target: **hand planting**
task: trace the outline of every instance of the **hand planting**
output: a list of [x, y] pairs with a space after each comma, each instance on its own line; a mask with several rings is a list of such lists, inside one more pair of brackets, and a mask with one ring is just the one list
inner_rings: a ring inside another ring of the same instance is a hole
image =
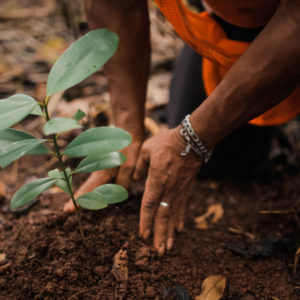
[[[128, 146], [131, 142], [131, 135], [120, 128], [102, 127], [92, 128], [84, 131], [79, 135], [63, 150], [58, 146], [58, 139], [61, 133], [81, 127], [79, 122], [86, 114], [79, 109], [72, 118], [51, 118], [47, 108], [53, 94], [67, 89], [82, 81], [95, 72], [112, 57], [118, 47], [118, 36], [106, 29], [97, 29], [88, 33], [73, 43], [61, 56], [52, 67], [47, 80], [47, 93], [44, 102], [38, 102], [29, 96], [21, 94], [14, 95], [0, 101], [0, 167], [5, 168], [19, 158], [25, 155], [36, 155], [45, 154], [56, 157], [61, 169], [55, 169], [48, 172], [48, 177], [33, 181], [23, 186], [16, 192], [11, 200], [10, 205], [12, 210], [17, 209], [27, 204], [48, 189], [55, 185], [61, 189], [70, 196], [76, 209], [81, 235], [84, 243], [84, 234], [81, 222], [79, 207], [92, 210], [98, 210], [127, 199], [128, 195], [126, 189], [116, 184], [105, 184], [98, 187], [91, 192], [85, 194], [75, 199], [72, 187], [72, 175], [79, 173], [91, 172], [116, 167], [125, 162], [126, 158], [119, 150]], [[46, 120], [43, 130], [44, 134], [49, 138], [39, 139], [25, 132], [9, 128], [25, 118], [29, 115], [38, 115]], [[75, 169], [71, 170], [63, 161], [63, 156], [84, 158]]]

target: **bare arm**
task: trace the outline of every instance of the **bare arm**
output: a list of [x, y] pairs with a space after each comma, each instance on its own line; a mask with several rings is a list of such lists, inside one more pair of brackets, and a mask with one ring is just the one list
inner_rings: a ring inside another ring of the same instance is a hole
[[211, 95], [204, 102], [191, 116], [191, 123], [196, 131], [208, 147], [212, 147], [225, 137], [228, 134], [241, 125], [264, 112], [281, 101], [293, 91], [300, 84], [300, 3], [296, 0], [283, 0], [271, 20], [243, 55], [237, 61]]
[[[300, 73], [300, 5], [298, 0], [283, 0], [276, 13], [262, 32], [234, 65], [212, 94], [191, 114], [191, 124], [207, 146], [212, 147], [232, 131], [273, 106], [282, 100], [299, 85]], [[161, 133], [151, 138], [144, 143], [137, 165], [135, 176], [139, 178], [148, 171], [148, 175], [145, 190], [142, 201], [140, 223], [140, 233], [144, 238], [148, 238], [153, 227], [154, 237], [154, 245], [160, 254], [173, 247], [175, 228], [182, 230], [184, 222], [184, 214], [190, 183], [197, 173], [203, 162], [193, 152], [183, 158], [179, 153], [184, 149], [186, 143], [180, 137], [178, 127]]]
[[[91, 191], [99, 185], [115, 180], [115, 182], [127, 188], [130, 188], [133, 173], [135, 169], [136, 161], [145, 135], [144, 124], [144, 117], [146, 90], [148, 77], [150, 66], [150, 46], [148, 9], [146, 0], [85, 0], [85, 8], [88, 22], [90, 29], [103, 28], [107, 28], [118, 34], [120, 40], [118, 49], [116, 53], [105, 66], [105, 70], [109, 81], [111, 101], [113, 109], [115, 125], [130, 132], [133, 138], [132, 144], [123, 151], [127, 157], [127, 161], [118, 168], [93, 172], [76, 193], [76, 197]], [[69, 211], [74, 209], [73, 203], [70, 199], [64, 206], [64, 211]]]
[[144, 136], [144, 106], [146, 93], [146, 89], [150, 66], [150, 46], [148, 9], [146, 0], [85, 0], [85, 9], [89, 25], [91, 29], [105, 27], [118, 34], [120, 39], [120, 43], [117, 52], [109, 62], [105, 65], [105, 69], [109, 82], [111, 98], [116, 126], [123, 128], [137, 135]]

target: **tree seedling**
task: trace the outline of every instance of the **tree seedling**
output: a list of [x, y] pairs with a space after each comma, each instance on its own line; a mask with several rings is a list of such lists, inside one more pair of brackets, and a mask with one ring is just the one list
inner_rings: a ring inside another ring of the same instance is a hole
[[[72, 175], [79, 173], [91, 172], [116, 167], [122, 164], [127, 159], [124, 155], [117, 151], [131, 144], [131, 135], [120, 128], [104, 127], [98, 127], [85, 130], [69, 143], [62, 152], [58, 144], [58, 138], [61, 133], [81, 127], [79, 121], [87, 115], [79, 109], [72, 118], [51, 118], [48, 111], [48, 105], [51, 100], [51, 96], [58, 92], [65, 90], [82, 81], [95, 72], [112, 57], [118, 47], [118, 36], [106, 29], [96, 29], [88, 33], [73, 43], [60, 57], [53, 66], [49, 74], [47, 82], [47, 93], [44, 102], [38, 102], [29, 96], [22, 94], [14, 95], [0, 101], [0, 167], [4, 168], [19, 158], [25, 155], [35, 155], [46, 154], [56, 157], [61, 168], [48, 171], [48, 177], [33, 181], [23, 186], [16, 192], [11, 200], [10, 205], [12, 210], [17, 209], [27, 204], [48, 189], [55, 185], [60, 188], [70, 196], [74, 204], [82, 239], [85, 245], [84, 234], [78, 205], [83, 208], [93, 210], [98, 210], [127, 199], [128, 195], [127, 190], [116, 184], [105, 184], [98, 187], [91, 192], [85, 194], [75, 199], [72, 187]], [[29, 115], [37, 115], [43, 117], [46, 121], [43, 131], [47, 139], [39, 139], [25, 132], [9, 128], [25, 118]], [[71, 170], [63, 161], [63, 156], [84, 158], [75, 169]]]

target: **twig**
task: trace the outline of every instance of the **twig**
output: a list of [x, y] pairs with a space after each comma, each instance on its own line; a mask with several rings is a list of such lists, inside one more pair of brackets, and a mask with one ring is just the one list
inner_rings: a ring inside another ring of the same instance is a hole
[[287, 210], [263, 210], [259, 211], [260, 214], [287, 214], [291, 213], [291, 210], [289, 209]]
[[244, 231], [244, 230], [232, 227], [228, 227], [228, 229], [227, 227], [228, 231], [232, 232], [232, 233], [244, 235], [251, 239], [255, 239], [255, 236], [252, 234]]

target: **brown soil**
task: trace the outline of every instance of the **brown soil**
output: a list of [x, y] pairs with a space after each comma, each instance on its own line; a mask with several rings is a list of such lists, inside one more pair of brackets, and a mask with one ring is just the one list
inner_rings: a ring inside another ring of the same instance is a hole
[[[188, 299], [187, 294], [192, 298], [201, 293], [201, 285], [207, 276], [217, 274], [224, 275], [227, 280], [227, 288], [223, 299], [300, 299], [299, 274], [292, 276], [293, 255], [297, 247], [299, 231], [293, 214], [259, 214], [260, 210], [284, 210], [292, 208], [299, 197], [299, 186], [300, 172], [289, 173], [285, 170], [278, 178], [266, 183], [251, 181], [238, 182], [230, 181], [215, 182], [208, 180], [196, 184], [187, 214], [187, 222], [183, 233], [177, 235], [176, 243], [174, 249], [162, 257], [158, 257], [151, 246], [151, 240], [144, 242], [138, 236], [138, 218], [140, 202], [140, 196], [132, 197], [124, 203], [98, 212], [83, 211], [84, 228], [87, 238], [87, 249], [82, 245], [75, 215], [59, 211], [67, 199], [63, 194], [46, 192], [35, 205], [22, 213], [13, 213], [8, 210], [9, 199], [2, 200], [0, 219], [0, 253], [6, 253], [6, 259], [0, 263], [0, 299], [123, 299]], [[200, 230], [195, 228], [194, 218], [204, 213], [209, 205], [221, 202], [224, 208], [224, 217], [217, 224], [210, 223], [208, 229]], [[16, 188], [12, 181], [13, 167], [0, 171], [2, 181], [7, 183], [7, 197], [10, 198]], [[21, 158], [19, 168], [18, 187], [28, 179], [28, 166], [31, 160]], [[122, 248], [125, 253], [124, 270], [112, 269], [114, 257]], [[229, 227], [243, 229], [244, 234], [237, 234], [230, 231]], [[37, 166], [46, 162], [35, 160], [31, 162]], [[85, 178], [80, 178], [74, 183], [78, 185]], [[128, 280], [126, 275], [128, 267]]]
[[[15, 191], [26, 182], [46, 175], [47, 170], [55, 167], [42, 158], [25, 158], [0, 172], [0, 300], [17, 299], [23, 300], [41, 299], [188, 299], [200, 294], [203, 281], [209, 275], [219, 274], [226, 276], [227, 286], [223, 299], [234, 299], [251, 300], [256, 299], [289, 300], [300, 299], [300, 270], [293, 276], [293, 257], [299, 242], [299, 227], [291, 208], [299, 206], [300, 172], [291, 173], [284, 169], [281, 174], [264, 183], [253, 180], [215, 182], [208, 180], [197, 183], [187, 211], [186, 228], [177, 237], [174, 249], [162, 257], [158, 257], [151, 246], [151, 240], [144, 242], [138, 236], [138, 220], [141, 192], [121, 205], [111, 207], [99, 212], [83, 211], [83, 221], [87, 239], [87, 249], [82, 246], [75, 215], [60, 212], [67, 197], [60, 193], [46, 192], [31, 208], [17, 214], [9, 211], [9, 200]], [[1, 28], [0, 51], [4, 57], [0, 64], [0, 97], [4, 98], [18, 92], [26, 93], [42, 101], [45, 95], [45, 83], [49, 67], [72, 39], [58, 11], [49, 9], [48, 16], [39, 17], [40, 3], [56, 2], [48, 0], [26, 0], [22, 5], [32, 7], [29, 3], [35, 3], [35, 10], [27, 11], [27, 17], [23, 18], [24, 8], [19, 6], [20, 16], [12, 15], [12, 7], [20, 5], [20, 1], [8, 0], [0, 4]], [[155, 9], [151, 9], [152, 55], [152, 75], [149, 86], [148, 109], [166, 103], [168, 99], [167, 92], [171, 66], [181, 44]], [[64, 100], [79, 98], [86, 103], [92, 95], [104, 100], [107, 88], [102, 72], [64, 94]], [[216, 223], [209, 222], [208, 229], [202, 230], [196, 228], [194, 218], [206, 212], [207, 207], [215, 203], [222, 203], [225, 215]], [[260, 210], [275, 210], [292, 212], [281, 214], [259, 214]], [[1, 181], [6, 187], [6, 198], [1, 198]], [[82, 183], [85, 177], [74, 178], [76, 188]], [[40, 123], [35, 123], [32, 129], [40, 129]], [[119, 260], [113, 263], [116, 254]], [[232, 233], [232, 227], [237, 233]]]

